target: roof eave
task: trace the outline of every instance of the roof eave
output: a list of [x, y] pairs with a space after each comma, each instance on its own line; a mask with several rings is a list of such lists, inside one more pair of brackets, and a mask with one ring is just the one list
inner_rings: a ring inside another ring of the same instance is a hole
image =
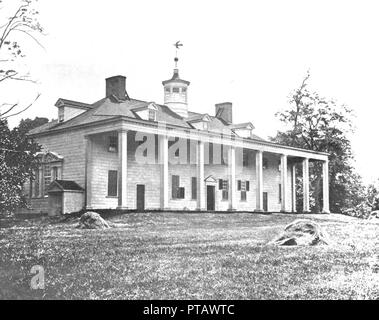
[[[46, 131], [32, 135], [31, 137], [36, 137], [45, 135], [51, 133], [57, 133], [75, 129], [85, 128], [85, 127], [105, 124], [110, 122], [125, 121], [133, 122], [147, 125], [155, 127], [158, 126], [158, 122], [153, 122], [146, 120], [132, 118], [125, 116], [120, 115], [108, 119], [104, 119], [94, 122], [87, 123], [64, 128], [59, 128], [52, 130]], [[259, 144], [263, 145], [281, 147], [285, 149], [299, 151], [307, 152], [313, 154], [329, 156], [329, 153], [310, 150], [304, 149], [283, 145], [276, 143], [264, 140], [260, 140], [252, 138], [248, 138], [238, 137], [231, 134], [232, 138], [242, 141], [253, 141]], [[212, 131], [206, 131], [195, 129], [190, 128], [166, 123], [167, 128], [175, 129], [179, 129], [189, 131], [194, 130], [206, 133], [215, 136], [219, 136], [224, 133], [220, 133]]]

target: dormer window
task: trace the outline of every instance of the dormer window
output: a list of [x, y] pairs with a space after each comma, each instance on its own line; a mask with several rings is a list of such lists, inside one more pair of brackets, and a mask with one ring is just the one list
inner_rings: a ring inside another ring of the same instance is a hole
[[118, 140], [117, 136], [110, 136], [109, 139], [109, 144], [108, 151], [111, 152], [117, 152], [118, 146]]
[[132, 109], [142, 120], [151, 121], [157, 121], [157, 115], [158, 109], [157, 105], [154, 102], [150, 102], [150, 103], [138, 106]]
[[58, 120], [59, 122], [63, 122], [64, 120], [64, 107], [59, 107], [58, 110]]
[[251, 138], [253, 137], [253, 133], [254, 126], [250, 123], [242, 123], [240, 124], [234, 124], [229, 127], [240, 137], [245, 138]]
[[150, 109], [148, 111], [148, 117], [149, 121], [156, 121], [156, 110]]
[[187, 122], [191, 124], [195, 129], [208, 131], [209, 127], [209, 123], [211, 120], [211, 118], [206, 114], [197, 114], [187, 119]]

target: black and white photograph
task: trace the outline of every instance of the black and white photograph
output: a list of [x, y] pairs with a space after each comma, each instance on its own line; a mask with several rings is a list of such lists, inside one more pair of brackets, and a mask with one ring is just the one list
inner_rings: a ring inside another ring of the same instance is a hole
[[145, 301], [136, 308], [136, 317], [169, 318], [208, 316], [228, 316], [240, 319], [238, 300], [379, 300], [379, 149], [377, 145], [379, 114], [379, 5], [376, 1], [224, 0], [183, 1], [179, 0], [110, 0], [106, 1], [72, 0], [0, 0], [0, 300], [102, 300]]

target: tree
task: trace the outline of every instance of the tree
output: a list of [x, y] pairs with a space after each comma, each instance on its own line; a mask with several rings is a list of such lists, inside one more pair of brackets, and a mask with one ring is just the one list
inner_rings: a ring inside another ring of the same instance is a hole
[[35, 119], [33, 120], [28, 118], [24, 120], [24, 119], [21, 120], [18, 127], [13, 130], [19, 130], [19, 133], [25, 136], [31, 130], [45, 124], [49, 122], [50, 121], [46, 118], [42, 117], [35, 117]]
[[23, 206], [26, 204], [26, 200], [23, 196], [22, 187], [25, 182], [34, 177], [33, 173], [38, 167], [38, 163], [35, 156], [41, 149], [41, 147], [31, 139], [26, 139], [24, 134], [17, 129], [10, 131], [5, 120], [0, 120], [0, 206], [0, 213], [6, 213], [13, 212], [15, 208]]
[[379, 180], [378, 180], [374, 183], [372, 183], [368, 185], [367, 190], [367, 201], [370, 206], [372, 210], [379, 210]]
[[[0, 101], [0, 212], [12, 212], [15, 208], [25, 204], [25, 200], [22, 195], [22, 186], [28, 179], [33, 178], [33, 171], [37, 168], [38, 164], [35, 155], [40, 149], [39, 145], [26, 137], [26, 131], [28, 127], [36, 126], [37, 122], [42, 122], [45, 120], [25, 120], [20, 128], [16, 128], [11, 131], [8, 126], [7, 120], [8, 118], [19, 114], [31, 107], [38, 98], [39, 94], [36, 97], [28, 106], [21, 106], [17, 103], [11, 103], [4, 101]], [[33, 81], [29, 75], [17, 70], [17, 62], [25, 56], [21, 42], [27, 38], [31, 39], [39, 45], [40, 45], [36, 35], [42, 33], [42, 28], [38, 21], [38, 11], [33, 7], [37, 0], [30, 0], [6, 1], [0, 0], [0, 15], [10, 10], [14, 10], [9, 16], [5, 16], [5, 20], [0, 22], [0, 86], [7, 81]]]
[[[23, 49], [20, 41], [29, 38], [40, 46], [42, 46], [38, 40], [37, 35], [42, 33], [43, 29], [38, 21], [39, 12], [33, 7], [37, 0], [19, 0], [14, 7], [15, 0], [9, 1], [0, 0], [0, 6], [6, 2], [7, 7], [0, 7], [0, 13], [4, 12], [8, 8], [14, 8], [13, 13], [9, 17], [5, 17], [5, 21], [0, 23], [0, 85], [6, 81], [28, 81], [35, 82], [30, 78], [29, 74], [24, 74], [17, 70], [17, 62], [25, 56]], [[35, 101], [40, 97], [39, 93], [31, 104], [21, 107], [18, 103], [0, 102], [0, 109], [6, 109], [0, 113], [0, 119], [6, 120], [8, 118], [20, 114], [32, 106]]]
[[[345, 106], [337, 104], [334, 100], [325, 98], [307, 88], [310, 76], [309, 71], [301, 84], [290, 96], [288, 109], [275, 114], [285, 125], [285, 131], [279, 131], [272, 140], [279, 143], [310, 150], [330, 153], [329, 160], [330, 207], [333, 212], [341, 212], [360, 203], [364, 197], [363, 187], [359, 175], [354, 172], [353, 164], [354, 160], [349, 137], [354, 131], [352, 110]], [[318, 161], [311, 164], [310, 180], [311, 184], [310, 193], [312, 207], [314, 211], [320, 211], [322, 200], [322, 181], [321, 177], [322, 167]], [[298, 184], [302, 178], [298, 176]], [[300, 195], [299, 202], [303, 200]], [[299, 191], [300, 186], [296, 189]]]

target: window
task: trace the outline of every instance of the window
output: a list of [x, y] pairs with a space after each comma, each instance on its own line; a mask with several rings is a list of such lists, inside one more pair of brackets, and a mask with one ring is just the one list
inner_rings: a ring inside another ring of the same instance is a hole
[[34, 172], [34, 176], [31, 182], [30, 196], [37, 198], [47, 196], [51, 182], [61, 179], [62, 170], [63, 166], [62, 159], [58, 157], [52, 153], [49, 152], [41, 154], [38, 155], [38, 159], [41, 164]]
[[213, 164], [214, 163], [213, 161], [214, 147], [213, 143], [209, 143], [209, 147], [208, 156], [209, 159], [208, 160], [209, 164]]
[[182, 93], [185, 93], [187, 90], [187, 88], [183, 87], [182, 89]]
[[58, 120], [59, 122], [63, 122], [64, 120], [64, 109], [63, 107], [59, 107], [58, 110]]
[[54, 181], [59, 179], [58, 174], [58, 167], [53, 167], [53, 178], [52, 176], [53, 180]]
[[238, 180], [238, 188], [237, 186], [238, 191], [241, 191], [241, 201], [246, 201], [247, 197], [247, 192], [250, 191], [250, 185], [249, 181], [246, 181]]
[[248, 167], [248, 151], [247, 149], [243, 149], [243, 167]]
[[47, 195], [48, 188], [51, 182], [51, 169], [49, 164], [45, 164], [44, 167], [44, 195]]
[[237, 190], [240, 191], [250, 191], [250, 185], [249, 181], [245, 181], [239, 180], [237, 182]]
[[166, 87], [165, 90], [166, 93], [170, 93], [171, 92], [170, 87]]
[[196, 200], [197, 198], [197, 179], [196, 177], [192, 177], [191, 184], [191, 196], [192, 200]]
[[35, 173], [34, 188], [34, 197], [39, 197], [40, 193], [40, 172], [38, 168]]
[[110, 136], [109, 139], [109, 146], [108, 151], [111, 152], [117, 152], [118, 146], [118, 137], [116, 136]]
[[267, 158], [263, 158], [263, 169], [268, 169], [268, 159]]
[[279, 184], [279, 203], [283, 202], [282, 201], [282, 191], [281, 184]]
[[179, 93], [179, 88], [177, 87], [173, 87], [173, 93]]
[[156, 111], [154, 110], [149, 109], [148, 117], [149, 121], [156, 121]]
[[115, 170], [109, 170], [108, 173], [108, 196], [111, 197], [116, 197], [117, 195], [117, 187], [118, 183], [117, 178], [118, 172]]
[[168, 142], [168, 147], [170, 148], [175, 144], [176, 144], [175, 147], [174, 157], [178, 158], [180, 155], [180, 149], [179, 145], [181, 144], [178, 143], [180, 138], [179, 137], [175, 137], [175, 139]]
[[203, 122], [203, 126], [204, 130], [208, 130], [209, 129], [208, 122]]
[[222, 200], [228, 200], [228, 180], [219, 179], [219, 190], [222, 190]]
[[178, 197], [176, 198], [180, 199], [184, 199], [185, 197], [185, 188], [183, 187], [179, 187], [178, 190]]
[[221, 165], [225, 165], [227, 164], [225, 160], [226, 159], [228, 158], [228, 153], [227, 155], [228, 147], [224, 145], [221, 145]]
[[185, 195], [185, 189], [184, 187], [180, 187], [180, 177], [177, 175], [172, 175], [172, 199], [184, 199]]
[[228, 180], [219, 179], [219, 190], [228, 190]]

